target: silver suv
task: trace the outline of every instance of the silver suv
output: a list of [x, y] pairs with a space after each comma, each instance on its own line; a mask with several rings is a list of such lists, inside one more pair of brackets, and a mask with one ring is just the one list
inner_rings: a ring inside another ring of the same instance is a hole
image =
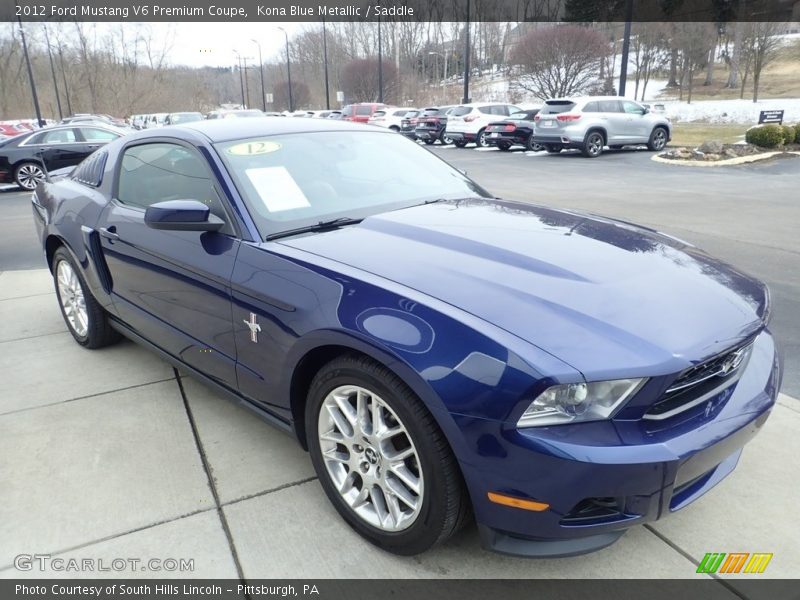
[[548, 153], [557, 153], [566, 148], [579, 148], [586, 157], [598, 157], [606, 146], [612, 149], [619, 149], [626, 145], [646, 145], [651, 151], [661, 151], [671, 138], [671, 124], [664, 115], [652, 113], [649, 109], [636, 102], [612, 96], [607, 97], [594, 96], [590, 97], [566, 98], [547, 100], [535, 118], [534, 142], [541, 144]]

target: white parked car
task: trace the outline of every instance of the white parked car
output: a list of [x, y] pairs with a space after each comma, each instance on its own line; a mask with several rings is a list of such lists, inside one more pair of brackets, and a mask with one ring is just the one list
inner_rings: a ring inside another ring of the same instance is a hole
[[417, 109], [413, 108], [405, 108], [387, 107], [387, 108], [376, 110], [368, 120], [368, 124], [384, 127], [399, 132], [401, 128], [401, 123], [406, 114]]
[[517, 105], [498, 103], [472, 103], [458, 106], [452, 109], [448, 114], [446, 129], [446, 135], [459, 148], [463, 147], [468, 143], [473, 142], [479, 147], [486, 147], [486, 127], [491, 122], [502, 120], [506, 117], [521, 110]]

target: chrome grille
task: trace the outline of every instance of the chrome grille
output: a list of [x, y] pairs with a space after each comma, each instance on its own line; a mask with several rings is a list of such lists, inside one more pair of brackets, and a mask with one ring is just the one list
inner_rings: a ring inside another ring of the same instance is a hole
[[750, 355], [753, 343], [752, 339], [702, 363], [691, 367], [682, 372], [664, 394], [660, 400], [650, 407], [643, 418], [653, 420], [663, 420], [684, 412], [708, 400], [738, 380]]

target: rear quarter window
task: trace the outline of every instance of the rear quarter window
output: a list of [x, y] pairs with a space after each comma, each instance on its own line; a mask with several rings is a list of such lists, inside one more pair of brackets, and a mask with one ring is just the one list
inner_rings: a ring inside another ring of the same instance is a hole
[[451, 110], [449, 114], [453, 116], [463, 116], [468, 114], [473, 111], [472, 107], [463, 106], [459, 106]]

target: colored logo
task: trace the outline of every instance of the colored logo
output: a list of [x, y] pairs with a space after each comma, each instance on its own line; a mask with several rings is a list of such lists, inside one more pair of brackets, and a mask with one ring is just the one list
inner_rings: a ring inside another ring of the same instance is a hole
[[764, 572], [773, 556], [773, 553], [706, 553], [697, 569], [696, 573], [716, 574], [714, 573], [729, 574], [736, 574], [740, 573], [751, 574], [759, 574]]

